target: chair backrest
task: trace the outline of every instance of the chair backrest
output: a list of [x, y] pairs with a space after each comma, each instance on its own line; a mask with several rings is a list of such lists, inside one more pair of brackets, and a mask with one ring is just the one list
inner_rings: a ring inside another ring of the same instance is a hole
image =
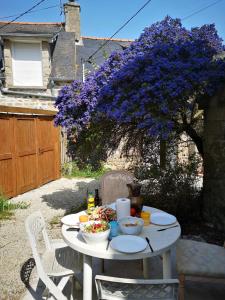
[[138, 299], [145, 300], [149, 299], [154, 300], [160, 299], [169, 300], [178, 300], [178, 289], [179, 281], [176, 279], [149, 280], [141, 279], [129, 279], [97, 275], [95, 278], [98, 299], [113, 300], [125, 300], [123, 299], [136, 300]]
[[127, 184], [133, 182], [135, 178], [133, 174], [127, 171], [123, 170], [117, 170], [113, 171], [110, 171], [103, 175], [100, 180], [100, 187], [102, 202], [103, 205], [112, 203], [113, 202], [118, 198], [128, 197], [128, 189]]
[[37, 211], [27, 217], [26, 222], [25, 220], [25, 225], [28, 236], [32, 250], [33, 255], [37, 266], [38, 272], [39, 270], [43, 271], [43, 268], [41, 263], [38, 244], [40, 243], [40, 240], [43, 240], [45, 245], [46, 249], [50, 250], [51, 246], [46, 229], [44, 219], [40, 211]]

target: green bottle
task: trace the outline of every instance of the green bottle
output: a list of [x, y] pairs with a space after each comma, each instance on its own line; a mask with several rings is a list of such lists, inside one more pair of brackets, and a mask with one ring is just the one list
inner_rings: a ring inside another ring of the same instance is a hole
[[91, 214], [95, 206], [95, 204], [94, 197], [92, 193], [89, 193], [88, 196], [87, 210], [88, 214]]

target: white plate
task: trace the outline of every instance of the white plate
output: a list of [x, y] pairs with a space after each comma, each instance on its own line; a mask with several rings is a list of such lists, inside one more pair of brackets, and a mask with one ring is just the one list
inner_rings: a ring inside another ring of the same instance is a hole
[[176, 222], [177, 221], [176, 217], [170, 214], [162, 212], [155, 212], [157, 213], [152, 213], [150, 219], [152, 224], [161, 225], [170, 225]]
[[61, 221], [64, 224], [68, 226], [78, 227], [80, 226], [79, 217], [80, 215], [84, 215], [87, 213], [83, 212], [79, 212], [81, 213], [67, 215], [62, 218]]
[[111, 243], [110, 241], [110, 246], [115, 250], [125, 253], [135, 253], [143, 251], [147, 247], [147, 243], [145, 239], [141, 237], [137, 236], [125, 235], [121, 235], [112, 239]]

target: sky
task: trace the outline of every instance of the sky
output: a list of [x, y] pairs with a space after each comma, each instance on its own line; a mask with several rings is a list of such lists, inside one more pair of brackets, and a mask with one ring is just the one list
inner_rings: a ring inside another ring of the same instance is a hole
[[[181, 23], [188, 29], [205, 24], [215, 23], [217, 29], [220, 36], [225, 42], [225, 0], [152, 0], [128, 25], [115, 36], [115, 38], [133, 39], [138, 38], [144, 28], [149, 26], [157, 21], [161, 21], [166, 15], [176, 18], [184, 19]], [[133, 15], [147, 0], [78, 0], [81, 7], [81, 36], [109, 37]], [[64, 3], [68, 0], [47, 0], [36, 8], [37, 11], [22, 17], [17, 21], [46, 22], [59, 22], [64, 21], [63, 14], [61, 14], [60, 3]], [[0, 14], [0, 20], [8, 21], [13, 19], [13, 17], [5, 19], [2, 18], [21, 13], [28, 9], [40, 0], [22, 0], [18, 1], [12, 0], [0, 0], [1, 5]], [[218, 2], [207, 9], [185, 19], [188, 16], [215, 2]], [[52, 8], [41, 10], [51, 6], [57, 6]]]

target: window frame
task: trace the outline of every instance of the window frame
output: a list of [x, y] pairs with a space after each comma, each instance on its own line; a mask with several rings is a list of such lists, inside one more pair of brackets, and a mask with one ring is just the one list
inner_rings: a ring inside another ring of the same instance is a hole
[[[11, 40], [11, 59], [12, 77], [12, 87], [17, 88], [24, 89], [28, 88], [29, 89], [44, 89], [43, 63], [42, 46], [42, 41], [40, 40], [36, 41], [38, 40], [13, 40], [15, 39]], [[41, 79], [42, 85], [18, 85], [14, 84], [14, 75], [15, 77], [14, 62], [13, 62], [15, 55], [15, 44], [39, 44], [39, 47], [41, 56]]]

